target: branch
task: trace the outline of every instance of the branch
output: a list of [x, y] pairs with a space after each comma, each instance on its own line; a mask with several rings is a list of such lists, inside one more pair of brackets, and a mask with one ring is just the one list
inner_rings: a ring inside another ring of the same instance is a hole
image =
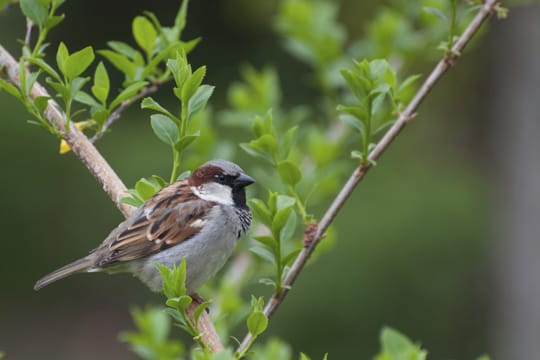
[[26, 22], [26, 29], [25, 38], [24, 40], [25, 44], [30, 44], [32, 31], [34, 25], [31, 19], [27, 17]]
[[[45, 111], [45, 116], [49, 122], [69, 145], [72, 151], [88, 169], [126, 218], [130, 216], [135, 209], [129, 205], [125, 204], [120, 201], [125, 195], [126, 187], [118, 176], [85, 135], [75, 126], [71, 126], [67, 130], [65, 125], [66, 121], [65, 116], [59, 109], [58, 105], [51, 98]], [[213, 352], [223, 349], [223, 346], [215, 328], [207, 313], [203, 312], [200, 317], [197, 325], [203, 340]], [[0, 44], [0, 68], [4, 69], [9, 80], [16, 85], [20, 87], [19, 66], [15, 59]], [[30, 93], [32, 98], [40, 96], [50, 97], [46, 89], [36, 82]], [[187, 310], [191, 315], [194, 311], [195, 307], [191, 307]]]
[[[458, 57], [485, 20], [489, 18], [499, 4], [498, 0], [486, 0], [467, 28], [453, 46], [450, 53], [440, 60], [403, 112], [401, 112], [393, 126], [388, 130], [369, 155], [366, 163], [357, 167], [327, 210], [319, 223], [313, 231], [306, 231], [306, 245], [296, 258], [283, 282], [282, 292], [272, 294], [263, 311], [266, 316], [270, 317], [277, 309], [284, 299], [318, 244], [324, 236], [325, 232], [341, 209], [345, 202], [350, 196], [358, 184], [372, 167], [374, 162], [381, 156], [403, 129], [416, 115], [416, 111], [432, 89], [449, 68], [453, 66]], [[245, 337], [237, 350], [239, 354], [244, 353], [251, 341], [252, 336], [249, 332]]]
[[[119, 201], [125, 196], [126, 187], [121, 180], [110, 166], [88, 139], [76, 126], [71, 126], [67, 130], [65, 116], [59, 109], [59, 107], [52, 98], [48, 103], [45, 113], [45, 117], [49, 122], [69, 145], [73, 152], [88, 169], [123, 214], [128, 217], [134, 209], [130, 206]], [[0, 67], [4, 68], [10, 81], [20, 87], [19, 65], [15, 59], [0, 45]], [[30, 93], [31, 98], [42, 97], [50, 97], [46, 89], [36, 82]]]

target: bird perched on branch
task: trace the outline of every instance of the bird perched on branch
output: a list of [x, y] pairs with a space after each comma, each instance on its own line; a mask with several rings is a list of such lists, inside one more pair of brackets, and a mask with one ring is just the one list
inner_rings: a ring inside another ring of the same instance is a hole
[[238, 239], [249, 230], [252, 216], [246, 204], [245, 187], [256, 182], [236, 164], [223, 160], [212, 160], [197, 168], [189, 178], [174, 183], [162, 189], [149, 199], [128, 218], [116, 227], [103, 242], [87, 256], [71, 263], [45, 276], [35, 284], [34, 289], [37, 290], [53, 282], [76, 273], [91, 272], [128, 272], [137, 277], [153, 291], [160, 291], [162, 287], [162, 278], [154, 263], [160, 263], [169, 267], [179, 264], [185, 256], [187, 265], [186, 286], [188, 294], [192, 294], [222, 267], [232, 252]]

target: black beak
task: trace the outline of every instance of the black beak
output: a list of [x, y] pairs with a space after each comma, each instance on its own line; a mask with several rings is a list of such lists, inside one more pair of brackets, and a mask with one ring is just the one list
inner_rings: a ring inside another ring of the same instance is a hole
[[240, 175], [233, 180], [233, 186], [236, 188], [242, 188], [251, 184], [255, 183], [255, 180], [251, 177], [245, 174], [241, 173]]

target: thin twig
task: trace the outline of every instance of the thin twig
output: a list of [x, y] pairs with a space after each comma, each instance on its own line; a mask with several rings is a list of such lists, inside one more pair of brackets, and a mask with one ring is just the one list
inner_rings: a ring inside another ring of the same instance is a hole
[[93, 136], [90, 140], [91, 143], [94, 143], [101, 138], [112, 125], [116, 121], [121, 117], [122, 112], [126, 110], [130, 105], [136, 102], [140, 99], [152, 93], [156, 92], [159, 88], [160, 83], [156, 82], [149, 86], [144, 88], [137, 94], [133, 97], [122, 102], [119, 107], [115, 109], [107, 119], [104, 124], [101, 130]]
[[[65, 124], [65, 115], [60, 111], [58, 106], [53, 100], [49, 100], [48, 105], [45, 111], [45, 116], [51, 125], [53, 125], [70, 147], [73, 152], [89, 170], [122, 213], [127, 217], [136, 209], [120, 201], [125, 195], [126, 188], [122, 181], [85, 135], [75, 126], [71, 126], [67, 130]], [[207, 313], [203, 312], [199, 318], [198, 329], [202, 336], [203, 341], [207, 344], [209, 348], [216, 351], [224, 348], [213, 324]], [[20, 87], [19, 66], [13, 57], [0, 44], [0, 68], [3, 68], [9, 80], [14, 84]], [[50, 97], [46, 90], [38, 83], [36, 82], [31, 92], [31, 97]], [[187, 312], [193, 315], [195, 308], [190, 307]]]
[[[341, 190], [327, 210], [318, 225], [313, 237], [296, 258], [283, 282], [283, 289], [277, 294], [273, 294], [267, 303], [263, 311], [266, 316], [270, 317], [276, 310], [282, 302], [318, 244], [324, 236], [325, 232], [357, 185], [371, 168], [373, 163], [379, 158], [403, 129], [416, 115], [417, 109], [429, 93], [433, 87], [450, 67], [454, 65], [457, 58], [485, 20], [490, 17], [494, 9], [498, 4], [498, 0], [486, 0], [467, 28], [456, 42], [452, 48], [451, 54], [440, 60], [408, 105], [400, 115], [394, 124], [385, 134], [368, 156], [368, 162], [356, 168]], [[251, 342], [252, 336], [249, 332], [238, 347], [237, 353], [244, 353]]]
[[24, 40], [26, 45], [30, 48], [30, 44], [32, 31], [34, 24], [30, 18], [27, 18], [26, 21], [26, 27], [25, 40]]

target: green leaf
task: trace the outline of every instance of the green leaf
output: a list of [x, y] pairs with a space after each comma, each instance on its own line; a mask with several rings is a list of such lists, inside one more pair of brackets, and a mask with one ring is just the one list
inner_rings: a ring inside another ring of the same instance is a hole
[[369, 80], [363, 76], [361, 76], [350, 70], [341, 70], [341, 75], [345, 80], [350, 90], [351, 90], [358, 100], [363, 101], [367, 94], [371, 85]]
[[51, 29], [58, 25], [65, 17], [64, 13], [60, 15], [56, 16], [51, 16], [47, 18], [45, 22], [44, 27], [50, 30]]
[[103, 104], [105, 104], [109, 93], [110, 87], [110, 83], [108, 75], [105, 67], [103, 63], [104, 62], [100, 62], [96, 68], [94, 76], [94, 85], [91, 89], [95, 97]]
[[48, 15], [49, 1], [31, 0], [20, 0], [20, 6], [23, 14], [31, 20], [41, 28], [42, 28], [46, 20]]
[[291, 263], [298, 255], [302, 250], [302, 248], [299, 248], [292, 250], [290, 253], [283, 257], [282, 262], [283, 265], [287, 265]]
[[437, 17], [442, 20], [447, 21], [449, 20], [447, 16], [439, 9], [431, 7], [425, 6], [421, 9], [425, 12], [429, 14]]
[[287, 222], [291, 213], [292, 209], [292, 207], [286, 207], [282, 209], [277, 211], [272, 222], [271, 229], [275, 237], [279, 237], [281, 240], [280, 235], [281, 237], [281, 231]]
[[175, 181], [178, 181], [189, 178], [191, 175], [191, 171], [187, 170], [179, 174]]
[[172, 269], [164, 265], [157, 263], [154, 264], [160, 273], [162, 277], [163, 283], [163, 292], [166, 297], [170, 299], [171, 298], [180, 297], [188, 294], [187, 293], [185, 285], [186, 275], [186, 261], [185, 256], [181, 262], [178, 266], [174, 266]]
[[94, 111], [94, 109], [92, 109], [91, 114], [93, 119], [101, 126], [105, 123], [108, 118], [110, 114], [110, 112], [105, 109]]
[[211, 303], [211, 301], [204, 301], [204, 302], [199, 304], [196, 308], [194, 312], [194, 318], [196, 322], [197, 322], [204, 310], [205, 311]]
[[140, 52], [135, 49], [128, 44], [123, 42], [117, 41], [110, 41], [106, 43], [108, 44], [107, 45], [116, 52], [123, 55], [132, 60], [139, 59], [141, 56]]
[[292, 210], [287, 221], [283, 227], [280, 232], [280, 239], [283, 241], [287, 241], [291, 239], [296, 229], [297, 217], [296, 212]]
[[107, 59], [114, 66], [119, 70], [125, 74], [128, 80], [134, 80], [137, 70], [136, 64], [131, 61], [127, 56], [115, 52], [110, 50], [99, 50], [98, 53]]
[[179, 39], [182, 32], [185, 27], [186, 23], [187, 9], [189, 2], [188, 0], [184, 0], [181, 5], [177, 14], [175, 18], [173, 30], [174, 34], [174, 40]]
[[390, 359], [401, 360], [426, 360], [427, 352], [413, 343], [405, 336], [399, 332], [389, 327], [384, 327], [381, 333], [380, 339], [383, 352], [388, 355]]
[[154, 46], [157, 37], [157, 33], [155, 28], [151, 21], [150, 21], [145, 17], [141, 16], [137, 16], [133, 21], [132, 26], [132, 30], [134, 38], [137, 43], [146, 53], [148, 57], [150, 57], [154, 48]]
[[365, 156], [363, 152], [358, 150], [352, 150], [350, 155], [352, 159], [357, 159], [361, 161], [362, 163], [364, 160]]
[[89, 106], [95, 108], [103, 108], [103, 106], [95, 100], [92, 96], [87, 93], [83, 91], [80, 91], [75, 95], [74, 100], [75, 100], [81, 103]]
[[193, 96], [201, 84], [204, 77], [206, 73], [206, 66], [201, 66], [187, 78], [185, 82], [182, 86], [181, 93], [181, 101], [186, 104]]
[[277, 147], [277, 142], [276, 137], [270, 134], [266, 134], [256, 139], [249, 142], [250, 148], [256, 149], [263, 152], [268, 154], [272, 159], [276, 153]]
[[177, 52], [184, 52], [188, 54], [200, 43], [202, 39], [201, 37], [198, 37], [191, 40], [185, 42], [181, 41], [174, 47], [171, 50], [173, 54]]
[[269, 235], [263, 235], [259, 236], [253, 236], [253, 239], [268, 247], [272, 249], [275, 249], [277, 245], [277, 243], [274, 237]]
[[153, 183], [144, 178], [143, 178], [136, 182], [135, 188], [138, 193], [143, 200], [146, 200], [153, 196], [157, 191], [158, 190]]
[[[185, 52], [179, 52], [175, 59], [169, 59], [167, 62], [167, 67], [171, 72], [175, 80], [176, 85], [181, 92], [181, 89], [188, 78], [192, 74], [191, 67], [187, 61], [187, 58]], [[183, 101], [181, 93], [175, 95], [179, 100]]]
[[151, 97], [146, 97], [141, 103], [141, 108], [144, 109], [148, 109], [153, 110], [165, 115], [170, 118], [175, 120], [175, 122], [179, 123], [179, 120], [172, 114]]
[[197, 131], [197, 132], [191, 135], [187, 135], [182, 137], [175, 145], [175, 149], [180, 152], [186, 148], [194, 141], [200, 136], [200, 131]]
[[86, 78], [82, 78], [78, 77], [73, 79], [71, 83], [71, 87], [69, 89], [69, 94], [70, 98], [74, 98], [79, 92], [82, 88], [90, 79], [89, 77]]
[[48, 64], [43, 60], [44, 59], [29, 57], [31, 58], [25, 59], [28, 61], [36, 65], [42, 70], [54, 78], [57, 82], [61, 82], [61, 78], [59, 74]]
[[94, 53], [91, 46], [89, 46], [68, 56], [64, 61], [64, 68], [62, 72], [70, 81], [74, 79], [84, 72], [93, 61], [94, 59]]
[[254, 246], [249, 249], [249, 251], [255, 254], [261, 258], [262, 259], [266, 260], [271, 263], [274, 264], [276, 263], [275, 257], [273, 253], [267, 249], [259, 246]]
[[283, 156], [283, 158], [287, 158], [294, 143], [294, 139], [298, 126], [294, 126], [287, 131], [283, 137], [281, 149]]
[[271, 226], [272, 216], [270, 211], [262, 200], [255, 198], [253, 198], [248, 200], [249, 207], [253, 213], [255, 218], [262, 222], [264, 224], [269, 227]]
[[301, 352], [300, 355], [299, 360], [311, 360], [311, 358], [305, 354]]
[[130, 197], [123, 197], [125, 198], [121, 198], [120, 202], [123, 203], [133, 206], [137, 208], [141, 206], [144, 202], [144, 201]]
[[389, 352], [390, 354], [397, 355], [401, 353], [406, 352], [410, 349], [414, 347], [414, 344], [405, 336], [399, 332], [389, 327], [385, 327], [382, 331], [381, 336], [381, 341], [383, 348]]
[[277, 195], [276, 202], [276, 210], [280, 210], [294, 206], [296, 203], [296, 198], [285, 195]]
[[369, 66], [370, 72], [372, 77], [380, 86], [382, 81], [384, 83], [392, 89], [396, 89], [397, 79], [396, 74], [386, 59], [376, 59], [369, 62]]
[[169, 185], [169, 183], [161, 177], [157, 175], [152, 175], [153, 180], [162, 188], [168, 185]]
[[50, 97], [46, 96], [39, 96], [34, 98], [34, 104], [40, 114], [44, 114], [45, 111], [48, 105], [48, 103], [50, 99]]
[[65, 75], [65, 62], [66, 64], [68, 57], [69, 59], [69, 54], [68, 50], [66, 46], [63, 42], [61, 42], [58, 47], [56, 55], [56, 61], [61, 73]]
[[259, 281], [259, 283], [267, 286], [272, 286], [270, 287], [276, 288], [276, 282], [270, 278], [260, 278]]
[[155, 114], [151, 116], [151, 125], [154, 132], [159, 139], [165, 143], [169, 145], [174, 146], [178, 142], [179, 138], [179, 130], [177, 124], [167, 116], [160, 114]]
[[206, 85], [201, 85], [196, 91], [193, 96], [189, 99], [187, 109], [187, 120], [190, 120], [192, 116], [205, 107], [208, 101], [214, 90], [214, 86]]
[[8, 93], [9, 94], [19, 99], [22, 99], [21, 95], [19, 92], [18, 88], [10, 83], [0, 78], [0, 89], [2, 89]]
[[[166, 360], [179, 359], [183, 355], [184, 347], [180, 341], [168, 339], [171, 328], [171, 318], [168, 314], [170, 310], [174, 312], [174, 309], [163, 309], [155, 307], [147, 307], [146, 309], [140, 310], [136, 308], [131, 310], [132, 316], [138, 331], [130, 332], [122, 332], [120, 335], [121, 340], [129, 343], [132, 350], [142, 359], [159, 359]], [[176, 310], [175, 314], [179, 314]], [[177, 317], [171, 316], [175, 319]]]
[[[347, 112], [347, 114], [343, 114], [339, 116], [339, 119], [346, 124], [354, 128], [360, 132], [362, 135], [365, 131], [365, 127], [364, 122], [359, 119], [356, 115], [351, 115], [350, 113], [355, 111], [356, 107], [351, 107], [349, 110], [349, 107], [346, 111], [343, 106], [338, 110], [345, 112]], [[361, 115], [361, 112], [358, 112], [357, 115]]]
[[252, 147], [251, 144], [242, 143], [238, 145], [243, 149], [241, 150], [243, 150], [251, 156], [259, 159], [267, 161], [268, 163], [273, 164], [274, 162], [272, 157], [263, 151], [260, 150]]
[[166, 302], [166, 305], [181, 311], [185, 310], [192, 302], [193, 301], [191, 297], [187, 295], [183, 295], [178, 297], [173, 298], [169, 298]]
[[300, 170], [296, 164], [289, 160], [285, 160], [278, 163], [277, 165], [277, 169], [282, 179], [286, 184], [294, 186], [302, 179], [302, 175]]
[[172, 44], [164, 50], [159, 51], [157, 54], [148, 61], [148, 63], [138, 77], [142, 79], [146, 78], [150, 76], [161, 76], [161, 70], [157, 67], [167, 58], [168, 58], [170, 53], [172, 53], [172, 49], [177, 48], [179, 44]]
[[260, 311], [256, 311], [252, 313], [248, 316], [247, 322], [247, 326], [249, 331], [253, 336], [257, 336], [261, 334], [266, 330], [268, 323], [268, 319], [264, 314], [264, 313]]
[[116, 108], [118, 106], [124, 101], [134, 96], [142, 89], [149, 84], [145, 81], [140, 81], [132, 84], [126, 88], [110, 103], [109, 108], [112, 109]]
[[422, 76], [418, 74], [416, 74], [408, 77], [401, 83], [397, 90], [397, 92], [396, 96], [399, 100], [404, 101], [408, 100], [405, 95], [406, 95], [408, 91], [412, 88], [413, 84]]
[[[61, 83], [54, 82], [51, 78], [46, 78], [46, 83], [47, 83], [54, 88], [54, 89], [62, 98], [67, 99], [70, 95], [69, 89]], [[26, 83], [30, 82], [31, 78], [29, 75], [26, 79]], [[26, 84], [24, 89], [31, 89], [31, 87], [29, 87], [30, 84]], [[22, 82], [21, 85], [23, 84]]]

